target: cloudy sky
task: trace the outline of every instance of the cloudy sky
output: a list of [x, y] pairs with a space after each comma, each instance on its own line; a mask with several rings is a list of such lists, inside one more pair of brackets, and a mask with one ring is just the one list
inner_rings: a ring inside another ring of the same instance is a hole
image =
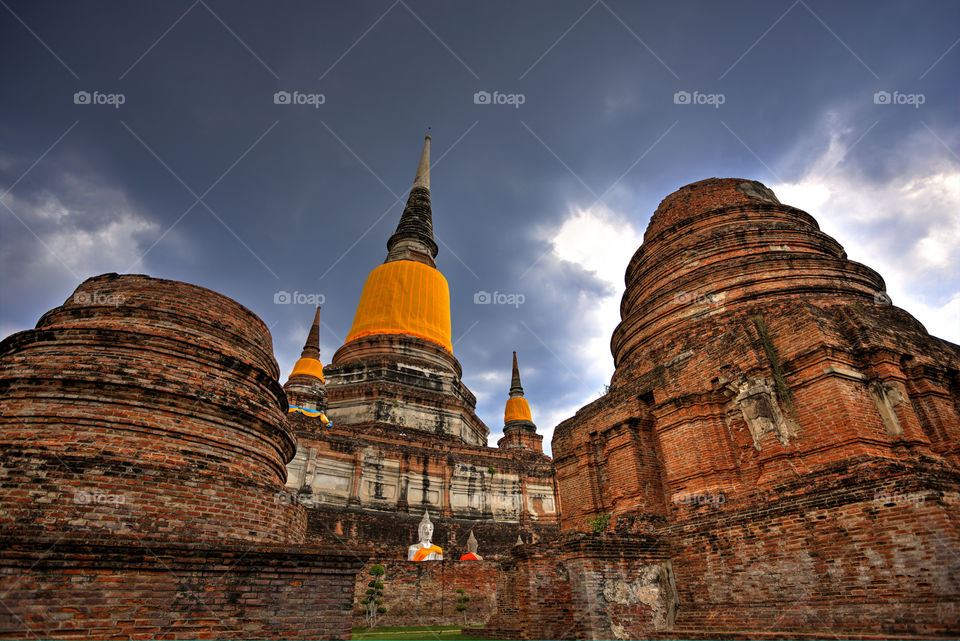
[[[526, 393], [547, 445], [555, 424], [600, 395], [613, 370], [608, 340], [616, 323], [625, 267], [660, 199], [684, 184], [713, 176], [754, 178], [773, 188], [782, 201], [808, 210], [854, 259], [880, 271], [894, 303], [913, 313], [935, 335], [960, 343], [960, 144], [960, 5], [954, 1], [870, 2], [785, 1], [577, 2], [246, 2], [219, 0], [139, 2], [0, 0], [0, 336], [31, 327], [43, 312], [62, 303], [84, 278], [106, 272], [131, 272], [191, 282], [222, 292], [249, 307], [269, 324], [284, 380], [297, 356], [313, 314], [309, 304], [274, 304], [277, 291], [324, 297], [321, 358], [327, 363], [350, 327], [364, 279], [382, 259], [411, 184], [424, 133], [433, 134], [432, 191], [439, 266], [451, 285], [454, 349], [494, 443], [501, 430], [512, 349], [518, 350]], [[514, 304], [474, 304], [477, 292], [488, 292]]]

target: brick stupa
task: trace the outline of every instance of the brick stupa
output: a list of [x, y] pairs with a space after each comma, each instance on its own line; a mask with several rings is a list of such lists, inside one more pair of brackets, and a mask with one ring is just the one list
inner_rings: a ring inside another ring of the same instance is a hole
[[267, 326], [244, 306], [202, 287], [139, 275], [106, 274], [86, 280], [64, 304], [44, 314], [34, 329], [15, 333], [0, 342], [0, 582], [5, 609], [0, 615], [0, 638], [342, 638], [350, 635], [353, 578], [370, 551], [354, 545], [349, 555], [305, 541], [306, 512], [283, 487], [297, 442], [285, 418], [287, 406]]
[[[499, 613], [486, 633], [494, 638], [764, 638], [799, 631], [821, 637], [886, 634], [955, 635], [960, 631], [960, 374], [960, 347], [932, 336], [908, 313], [892, 304], [876, 271], [848, 259], [841, 245], [820, 230], [812, 215], [782, 203], [761, 183], [739, 179], [709, 179], [689, 185], [666, 197], [652, 216], [642, 244], [627, 267], [620, 322], [611, 339], [616, 370], [608, 393], [556, 427], [552, 445], [563, 507], [563, 539], [520, 549], [499, 588]], [[577, 534], [594, 526], [605, 534]]]

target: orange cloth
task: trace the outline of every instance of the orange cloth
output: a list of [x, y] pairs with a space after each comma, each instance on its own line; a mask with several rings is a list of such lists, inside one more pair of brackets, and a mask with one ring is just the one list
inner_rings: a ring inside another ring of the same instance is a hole
[[438, 554], [438, 555], [442, 555], [442, 549], [436, 545], [432, 545], [427, 548], [421, 548], [416, 552], [414, 556], [413, 561], [422, 561], [425, 557], [434, 552]]
[[446, 279], [437, 269], [416, 261], [400, 260], [382, 264], [371, 272], [364, 286], [353, 323], [345, 343], [368, 335], [389, 334], [399, 334], [419, 337], [440, 345], [452, 353], [449, 288]]
[[461, 561], [470, 560], [481, 560], [478, 556], [472, 553], [463, 554], [460, 558]]
[[504, 418], [505, 422], [516, 420], [523, 420], [532, 421], [531, 411], [528, 403], [526, 399], [522, 397], [515, 397], [509, 399], [506, 404]]
[[319, 360], [311, 358], [300, 358], [296, 363], [290, 376], [299, 375], [297, 374], [313, 376], [325, 383], [322, 364]]

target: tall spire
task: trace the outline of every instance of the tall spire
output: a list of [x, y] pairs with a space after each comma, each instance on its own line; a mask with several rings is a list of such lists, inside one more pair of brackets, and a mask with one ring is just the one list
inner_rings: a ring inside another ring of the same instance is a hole
[[317, 306], [314, 318], [300, 357], [297, 361], [284, 387], [289, 405], [289, 411], [299, 413], [309, 417], [319, 417], [322, 424], [328, 427], [331, 423], [324, 413], [327, 406], [325, 382], [322, 363], [320, 361], [319, 337], [320, 321], [320, 306]]
[[522, 397], [524, 394], [520, 379], [517, 357], [515, 350], [513, 353], [513, 364], [511, 385], [509, 395], [511, 398], [518, 397]]
[[320, 314], [321, 306], [317, 305], [315, 317], [302, 351], [301, 358], [311, 358], [319, 360], [319, 338]]
[[318, 379], [321, 383], [325, 382], [322, 365], [320, 361], [319, 337], [320, 331], [320, 313], [321, 307], [317, 306], [313, 323], [309, 332], [300, 357], [296, 363], [288, 381], [288, 386], [291, 382], [295, 384], [305, 376]]
[[385, 262], [400, 260], [414, 260], [434, 266], [434, 259], [439, 251], [433, 236], [432, 215], [430, 192], [430, 145], [431, 137], [427, 134], [411, 191], [395, 232], [387, 242], [388, 254]]

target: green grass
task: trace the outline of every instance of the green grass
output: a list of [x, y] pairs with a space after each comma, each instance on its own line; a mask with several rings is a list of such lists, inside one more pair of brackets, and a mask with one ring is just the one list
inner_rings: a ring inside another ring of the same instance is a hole
[[393, 632], [435, 631], [454, 630], [459, 630], [463, 626], [457, 625], [420, 625], [418, 626], [377, 627], [373, 630], [369, 630], [365, 627], [356, 627], [352, 629], [352, 633], [363, 633], [374, 632], [378, 633]]
[[354, 628], [352, 638], [356, 640], [383, 641], [401, 640], [408, 641], [420, 640], [431, 641], [435, 639], [465, 641], [471, 641], [477, 638], [469, 636], [470, 627], [449, 626], [423, 626], [385, 627], [369, 630], [364, 627]]

